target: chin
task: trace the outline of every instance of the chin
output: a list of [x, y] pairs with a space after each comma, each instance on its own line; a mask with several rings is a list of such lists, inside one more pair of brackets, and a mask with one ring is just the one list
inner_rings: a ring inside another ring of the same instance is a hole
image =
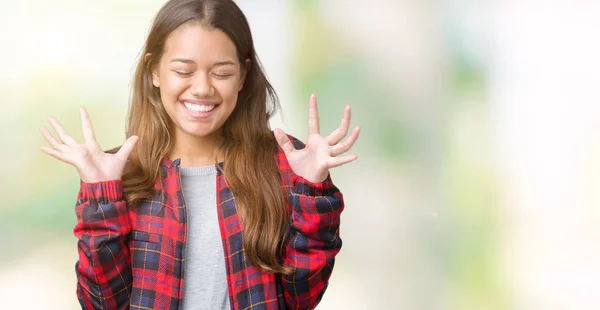
[[198, 139], [216, 136], [220, 131], [220, 130], [212, 128], [185, 128], [185, 125], [182, 129], [182, 131], [186, 134], [195, 138], [200, 138]]

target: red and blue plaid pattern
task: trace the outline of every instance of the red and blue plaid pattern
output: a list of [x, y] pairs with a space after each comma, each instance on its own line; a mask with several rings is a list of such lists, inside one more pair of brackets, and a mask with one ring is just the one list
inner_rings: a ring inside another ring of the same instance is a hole
[[[155, 184], [156, 196], [128, 209], [123, 199], [121, 179], [96, 183], [82, 183], [76, 206], [77, 222], [74, 232], [78, 240], [79, 260], [76, 265], [78, 298], [83, 309], [180, 309], [183, 296], [183, 287], [186, 250], [186, 212], [179, 171], [180, 160], [171, 161], [165, 157], [162, 166], [162, 176]], [[339, 236], [340, 214], [344, 207], [342, 195], [329, 178], [318, 184], [312, 183], [293, 173], [282, 150], [278, 150], [277, 161], [282, 177], [283, 186], [289, 195], [289, 201], [292, 212], [291, 227], [286, 240], [282, 258], [285, 264], [293, 267], [293, 273], [288, 276], [263, 272], [248, 261], [242, 246], [243, 230], [236, 208], [236, 201], [221, 172], [217, 174], [217, 206], [218, 218], [224, 249], [230, 302], [233, 309], [312, 309], [318, 304], [325, 290], [334, 265], [334, 258], [341, 248], [342, 242]], [[297, 149], [305, 147], [299, 140], [292, 139]]]

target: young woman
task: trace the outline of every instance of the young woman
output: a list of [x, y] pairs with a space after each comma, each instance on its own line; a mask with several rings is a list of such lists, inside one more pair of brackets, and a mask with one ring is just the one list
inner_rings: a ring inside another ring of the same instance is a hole
[[74, 232], [78, 239], [77, 296], [84, 309], [312, 309], [322, 298], [334, 265], [334, 258], [340, 249], [339, 225], [343, 204], [342, 195], [329, 179], [329, 169], [355, 160], [357, 155], [341, 155], [352, 147], [360, 132], [357, 126], [345, 141], [350, 121], [350, 108], [346, 108], [340, 126], [328, 136], [321, 136], [315, 96], [311, 96], [309, 106], [309, 134], [306, 145], [278, 129], [271, 131], [267, 122], [278, 108], [277, 97], [262, 70], [255, 51], [249, 26], [243, 13], [232, 0], [171, 0], [164, 5], [155, 18], [135, 74], [125, 143], [119, 148], [104, 153], [96, 141], [87, 112], [80, 108], [84, 141], [82, 145], [70, 137], [55, 118], [48, 118], [58, 137], [45, 128], [40, 129], [51, 147], [40, 147], [46, 153], [75, 167], [82, 180], [76, 206], [77, 222]]

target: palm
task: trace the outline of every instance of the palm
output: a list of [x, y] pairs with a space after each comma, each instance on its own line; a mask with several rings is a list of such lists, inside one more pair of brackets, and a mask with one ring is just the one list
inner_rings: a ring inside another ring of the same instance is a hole
[[81, 108], [82, 131], [86, 142], [82, 144], [77, 143], [63, 128], [57, 120], [53, 118], [48, 119], [58, 135], [58, 139], [53, 136], [48, 129], [42, 127], [41, 131], [45, 138], [50, 143], [51, 147], [42, 146], [41, 150], [50, 155], [64, 162], [76, 167], [82, 180], [86, 182], [95, 182], [119, 179], [121, 178], [126, 161], [137, 140], [135, 136], [130, 137], [116, 154], [105, 153], [100, 147], [95, 138], [89, 117], [85, 109]]
[[[77, 145], [76, 150], [73, 154], [69, 154], [74, 159], [70, 161], [86, 164], [91, 168], [92, 167], [95, 169], [99, 179], [107, 180], [118, 179], [122, 173], [127, 159], [122, 159], [115, 154], [104, 153], [99, 147], [97, 148], [93, 147], [94, 151], [90, 151], [90, 145], [82, 144], [81, 145]], [[85, 167], [81, 168], [85, 170]], [[84, 171], [80, 171], [80, 173]]]
[[275, 130], [276, 139], [284, 151], [288, 161], [294, 173], [302, 177], [311, 182], [317, 183], [322, 181], [326, 178], [330, 168], [336, 167], [347, 163], [357, 159], [356, 155], [340, 155], [350, 150], [357, 138], [360, 130], [358, 126], [354, 128], [350, 136], [346, 141], [339, 142], [347, 135], [350, 121], [350, 108], [346, 107], [342, 120], [338, 128], [333, 131], [329, 136], [322, 136], [320, 133], [318, 112], [316, 104], [316, 98], [313, 94], [310, 99], [309, 110], [309, 135], [304, 149], [300, 150], [296, 150], [287, 136], [279, 129]]

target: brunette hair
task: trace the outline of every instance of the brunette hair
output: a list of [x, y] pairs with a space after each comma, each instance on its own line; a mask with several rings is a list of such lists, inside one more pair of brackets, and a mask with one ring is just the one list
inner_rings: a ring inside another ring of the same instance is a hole
[[[153, 197], [156, 178], [161, 176], [160, 165], [173, 147], [174, 126], [162, 104], [159, 89], [152, 85], [152, 67], [159, 64], [168, 35], [183, 24], [194, 22], [206, 27], [224, 32], [235, 44], [242, 71], [247, 70], [245, 81], [234, 110], [223, 126], [223, 141], [218, 150], [224, 157], [223, 174], [237, 201], [238, 210], [243, 224], [243, 246], [248, 259], [256, 266], [267, 272], [289, 274], [292, 268], [283, 265], [280, 256], [281, 246], [289, 228], [290, 211], [286, 204], [287, 196], [282, 186], [282, 179], [274, 158], [278, 145], [269, 127], [268, 121], [279, 108], [277, 95], [265, 76], [255, 50], [251, 32], [246, 18], [238, 6], [231, 0], [170, 0], [157, 12], [135, 72], [127, 125], [127, 136], [137, 135], [139, 139], [129, 158], [130, 163], [123, 173], [124, 195], [128, 205], [133, 206], [141, 199]], [[250, 65], [245, 64], [249, 58]]]

